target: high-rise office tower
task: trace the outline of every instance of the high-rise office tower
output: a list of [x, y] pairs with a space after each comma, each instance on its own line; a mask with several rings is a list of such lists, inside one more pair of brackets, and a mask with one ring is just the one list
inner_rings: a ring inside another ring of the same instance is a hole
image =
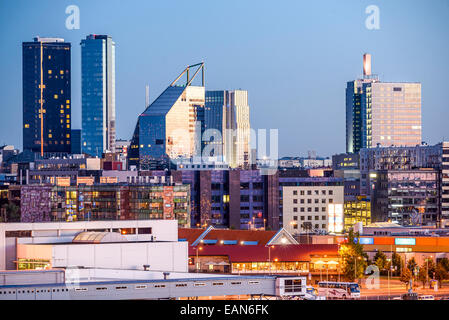
[[71, 153], [71, 44], [59, 38], [44, 38], [36, 37], [33, 42], [23, 42], [22, 46], [23, 54], [23, 149], [45, 154]]
[[[191, 159], [201, 154], [201, 142], [199, 138], [203, 121], [205, 93], [204, 82], [204, 62], [188, 67], [172, 82], [158, 98], [151, 103], [139, 117], [134, 132], [128, 154], [128, 166], [135, 166], [139, 169], [146, 170], [167, 167], [169, 159], [174, 160]], [[192, 82], [201, 69], [202, 71], [202, 86], [193, 86]], [[183, 75], [187, 75], [187, 82], [181, 86], [176, 84]], [[190, 70], [197, 68], [190, 78]]]
[[363, 84], [361, 104], [362, 114], [362, 127], [364, 128], [362, 136], [362, 145], [367, 148], [376, 147], [377, 145], [384, 146], [413, 146], [420, 145], [422, 141], [421, 130], [421, 83], [407, 83], [373, 82]]
[[109, 151], [114, 152], [116, 135], [115, 118], [115, 43], [110, 36], [104, 35], [93, 35], [91, 34], [81, 41], [81, 45], [82, 57], [81, 61], [82, 73], [82, 151], [90, 155], [101, 157], [104, 152]]
[[369, 148], [379, 146], [415, 146], [421, 144], [421, 83], [380, 82], [376, 75], [371, 75], [371, 58], [370, 54], [364, 54], [363, 79], [347, 82], [346, 93], [346, 151], [358, 153], [361, 148]]
[[205, 142], [205, 145], [211, 145], [211, 149], [214, 153], [209, 156], [215, 156], [217, 161], [221, 161], [225, 162], [232, 168], [239, 167], [243, 168], [249, 166], [250, 150], [250, 127], [248, 97], [248, 92], [245, 90], [221, 90], [217, 91], [206, 91], [206, 102], [204, 116], [204, 130], [216, 130], [221, 136], [221, 141], [214, 140]]

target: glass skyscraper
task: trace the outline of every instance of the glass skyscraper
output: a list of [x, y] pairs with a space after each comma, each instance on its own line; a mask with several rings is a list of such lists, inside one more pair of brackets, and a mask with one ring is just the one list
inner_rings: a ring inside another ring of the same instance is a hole
[[[168, 166], [168, 160], [175, 160], [192, 159], [201, 152], [201, 141], [198, 136], [201, 132], [205, 96], [204, 81], [203, 76], [203, 86], [192, 86], [191, 82], [195, 76], [203, 67], [203, 63], [187, 67], [175, 81], [152, 103], [146, 109], [139, 117], [135, 129], [128, 154], [128, 165], [143, 170], [155, 169]], [[185, 85], [177, 85], [177, 80], [187, 72], [187, 81]], [[189, 79], [189, 68], [200, 66], [193, 77]]]
[[219, 132], [221, 136], [221, 141], [214, 140], [205, 142], [205, 146], [209, 145], [214, 154], [208, 154], [208, 156], [215, 156], [217, 161], [221, 161], [225, 162], [232, 168], [238, 167], [242, 168], [249, 165], [250, 149], [250, 128], [248, 98], [248, 92], [245, 90], [221, 90], [217, 91], [206, 91], [206, 100], [204, 116], [204, 130], [215, 130]]
[[50, 154], [71, 153], [71, 147], [71, 44], [59, 38], [44, 38], [36, 37], [33, 42], [26, 42], [22, 43], [23, 61], [23, 149], [43, 154]]
[[105, 151], [109, 151], [114, 152], [115, 148], [116, 129], [115, 126], [115, 44], [110, 36], [104, 35], [93, 35], [91, 34], [81, 41], [82, 61], [82, 151], [90, 155], [101, 157]]

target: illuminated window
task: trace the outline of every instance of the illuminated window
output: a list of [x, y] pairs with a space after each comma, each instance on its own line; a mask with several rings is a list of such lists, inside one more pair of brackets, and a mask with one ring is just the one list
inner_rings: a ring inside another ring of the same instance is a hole
[[63, 108], [62, 110], [61, 108], [60, 113], [63, 114], [64, 112]]
[[66, 104], [70, 104], [70, 100], [66, 100]]
[[48, 55], [48, 59], [51, 60], [51, 55]]
[[64, 73], [64, 71], [62, 70], [60, 70], [60, 74], [63, 75]]
[[52, 138], [52, 134], [49, 134], [48, 137], [51, 138]]
[[70, 138], [70, 134], [66, 134], [66, 138]]
[[58, 99], [58, 95], [56, 93], [54, 96], [54, 99]]
[[70, 125], [68, 123], [66, 127], [69, 128], [70, 128]]
[[29, 128], [29, 124], [25, 124], [24, 128], [25, 126], [25, 128]]
[[52, 70], [48, 70], [48, 74], [52, 74]]

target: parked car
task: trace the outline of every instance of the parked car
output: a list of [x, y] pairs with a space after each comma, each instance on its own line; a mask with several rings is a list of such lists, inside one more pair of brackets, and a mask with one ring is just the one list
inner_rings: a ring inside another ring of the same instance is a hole
[[419, 298], [419, 300], [435, 300], [435, 299], [433, 295], [420, 295]]

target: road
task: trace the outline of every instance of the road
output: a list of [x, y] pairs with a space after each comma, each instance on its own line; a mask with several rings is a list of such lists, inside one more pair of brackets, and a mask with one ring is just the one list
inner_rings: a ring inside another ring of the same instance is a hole
[[[370, 288], [369, 284], [371, 284], [365, 280], [366, 279], [362, 280], [361, 299], [377, 299], [381, 300], [400, 296], [408, 291], [404, 283], [401, 282], [397, 279], [392, 279], [389, 280], [382, 278], [379, 281], [379, 286]], [[440, 297], [449, 296], [449, 286], [444, 286], [436, 291], [432, 288], [431, 290], [428, 285], [424, 288], [422, 287], [422, 283], [417, 283], [417, 286], [412, 289], [420, 295], [432, 295], [436, 297]]]

